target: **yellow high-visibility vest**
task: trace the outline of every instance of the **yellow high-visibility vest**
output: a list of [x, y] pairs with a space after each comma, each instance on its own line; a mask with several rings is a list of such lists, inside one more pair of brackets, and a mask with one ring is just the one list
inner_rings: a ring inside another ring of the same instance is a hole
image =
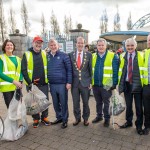
[[[137, 51], [138, 63], [140, 73], [140, 77], [142, 85], [143, 87], [143, 81], [144, 67], [144, 61], [143, 52], [141, 52]], [[124, 61], [125, 61], [124, 57], [126, 53], [122, 53], [120, 56], [120, 63], [118, 75], [119, 78], [119, 82], [120, 84], [120, 80], [122, 75], [124, 65]]]
[[[104, 62], [103, 75], [103, 79], [102, 83], [103, 85], [107, 85], [108, 81], [112, 80], [113, 74], [112, 62], [114, 57], [114, 53], [113, 53], [109, 51], [108, 51]], [[97, 57], [97, 53], [94, 53], [92, 56], [92, 85], [94, 85], [94, 74], [95, 68]]]
[[[16, 56], [17, 62], [18, 64], [17, 69], [15, 65], [6, 54], [2, 54], [1, 56], [0, 54], [0, 59], [2, 60], [4, 65], [3, 66], [3, 74], [4, 74], [13, 79], [16, 81], [19, 81], [20, 77], [21, 67], [21, 60], [20, 58]], [[16, 90], [16, 86], [12, 83], [5, 81], [1, 79], [0, 80], [0, 92], [5, 92], [14, 91]]]
[[148, 50], [145, 50], [144, 59], [145, 57], [144, 66], [144, 81], [143, 81], [145, 85], [148, 85], [148, 64], [150, 53], [150, 49], [146, 49]]
[[[33, 73], [33, 65], [34, 61], [33, 63], [33, 57], [32, 52], [28, 51], [26, 52], [25, 53], [27, 61], [27, 69], [28, 75], [31, 81], [32, 81]], [[44, 66], [45, 79], [45, 83], [48, 83], [47, 74], [47, 58], [46, 53], [43, 49], [41, 52]]]

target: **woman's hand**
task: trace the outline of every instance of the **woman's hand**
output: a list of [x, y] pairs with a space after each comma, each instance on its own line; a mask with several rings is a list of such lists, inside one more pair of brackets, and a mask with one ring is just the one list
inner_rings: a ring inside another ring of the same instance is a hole
[[22, 88], [22, 83], [18, 81], [15, 81], [14, 79], [13, 84], [18, 88]]

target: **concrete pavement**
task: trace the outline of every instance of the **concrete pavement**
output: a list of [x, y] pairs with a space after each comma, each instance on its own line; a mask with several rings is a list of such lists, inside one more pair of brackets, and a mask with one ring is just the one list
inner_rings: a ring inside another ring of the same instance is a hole
[[[72, 108], [72, 97], [69, 91], [69, 117], [68, 128], [64, 129], [61, 129], [61, 124], [50, 126], [44, 126], [41, 122], [39, 127], [35, 129], [32, 126], [32, 120], [31, 116], [27, 116], [28, 121], [29, 125], [29, 129], [27, 133], [20, 139], [14, 142], [0, 141], [0, 150], [150, 150], [150, 135], [146, 136], [141, 136], [136, 133], [135, 126], [131, 128], [125, 129], [119, 129], [116, 125], [116, 130], [113, 129], [112, 124], [109, 128], [103, 127], [103, 121], [99, 122], [101, 123], [93, 124], [91, 123], [92, 119], [94, 119], [96, 115], [95, 105], [95, 101], [93, 97], [90, 97], [90, 109], [91, 113], [89, 121], [90, 121], [90, 124], [87, 128], [83, 125], [83, 121], [77, 126], [74, 127], [72, 124], [74, 119]], [[0, 115], [5, 119], [7, 111], [2, 96], [2, 94], [0, 94]], [[125, 122], [125, 113], [123, 113], [119, 116], [115, 117], [115, 122], [122, 124]], [[55, 115], [52, 104], [49, 108], [49, 117], [50, 121], [55, 120]], [[26, 92], [24, 88], [24, 96]], [[82, 107], [82, 102], [81, 105]]]

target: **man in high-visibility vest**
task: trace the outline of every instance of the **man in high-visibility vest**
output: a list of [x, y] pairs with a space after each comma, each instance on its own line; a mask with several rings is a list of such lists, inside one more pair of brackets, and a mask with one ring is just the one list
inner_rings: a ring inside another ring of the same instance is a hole
[[[42, 38], [38, 36], [37, 36], [35, 37], [34, 38], [32, 44], [33, 47], [32, 47], [27, 51], [24, 53], [21, 66], [22, 73], [25, 80], [27, 84], [27, 90], [31, 90], [31, 84], [35, 84], [47, 97], [48, 100], [48, 87], [47, 70], [47, 59], [46, 52], [43, 50], [41, 50], [43, 42]], [[39, 125], [39, 121], [41, 118], [41, 122], [45, 124], [46, 125], [50, 125], [50, 123], [47, 117], [48, 117], [48, 109], [46, 109], [46, 110], [42, 112], [41, 117], [40, 114], [32, 115], [34, 121], [33, 126], [35, 128], [37, 128]]]
[[143, 134], [142, 128], [143, 122], [143, 118], [142, 99], [142, 93], [143, 75], [143, 67], [144, 63], [143, 54], [144, 53], [136, 51], [137, 43], [134, 38], [130, 38], [126, 40], [125, 45], [127, 52], [120, 55], [119, 77], [119, 91], [120, 95], [123, 91], [124, 93], [124, 94], [126, 105], [126, 123], [125, 123], [119, 128], [125, 128], [132, 127], [133, 113], [132, 104], [133, 106], [133, 97], [134, 99], [136, 111], [136, 116], [137, 118], [135, 122], [137, 133], [141, 135]]
[[[104, 123], [104, 127], [109, 127], [110, 121], [110, 117], [109, 108], [110, 102], [109, 98], [110, 98], [112, 94], [112, 90], [115, 89], [118, 82], [118, 58], [114, 53], [107, 50], [107, 42], [105, 39], [101, 38], [97, 41], [97, 52], [93, 54], [92, 59], [92, 66], [93, 76], [92, 78], [93, 92], [96, 102], [96, 110], [97, 114], [96, 118], [92, 121], [92, 123], [96, 123], [103, 120], [103, 112], [104, 114], [104, 119], [105, 119]], [[103, 105], [104, 103], [104, 107]]]
[[143, 131], [144, 135], [148, 135], [149, 134], [150, 126], [150, 35], [148, 35], [147, 38], [147, 49], [143, 51], [145, 51], [144, 59], [145, 57], [144, 61], [145, 59], [144, 64], [144, 80], [143, 93], [143, 97], [144, 113], [144, 125], [145, 127]]

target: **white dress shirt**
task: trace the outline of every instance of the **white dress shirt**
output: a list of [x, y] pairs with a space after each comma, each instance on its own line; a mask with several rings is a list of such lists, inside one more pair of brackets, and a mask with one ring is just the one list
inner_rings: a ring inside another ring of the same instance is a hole
[[76, 58], [76, 63], [78, 60], [78, 53], [80, 53], [81, 60], [81, 64], [82, 64], [83, 58], [83, 51], [79, 52], [77, 49]]

